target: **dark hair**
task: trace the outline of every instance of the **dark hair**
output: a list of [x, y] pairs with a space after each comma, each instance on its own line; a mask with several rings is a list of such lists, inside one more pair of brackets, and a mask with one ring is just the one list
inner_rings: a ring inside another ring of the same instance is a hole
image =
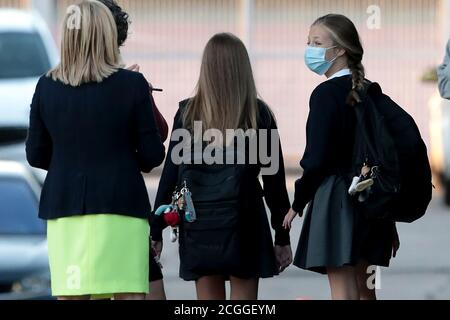
[[347, 100], [348, 104], [353, 106], [361, 101], [360, 96], [358, 92], [362, 91], [364, 87], [365, 75], [365, 69], [362, 63], [364, 52], [363, 46], [362, 46], [359, 34], [355, 26], [351, 20], [343, 15], [335, 14], [328, 14], [316, 20], [313, 25], [322, 25], [329, 31], [334, 42], [346, 51], [346, 57], [347, 55], [349, 69], [351, 69], [353, 86]]
[[115, 20], [117, 26], [118, 36], [118, 43], [119, 47], [123, 46], [128, 37], [128, 31], [130, 22], [128, 13], [127, 13], [119, 6], [115, 0], [98, 0], [109, 8], [112, 13]]

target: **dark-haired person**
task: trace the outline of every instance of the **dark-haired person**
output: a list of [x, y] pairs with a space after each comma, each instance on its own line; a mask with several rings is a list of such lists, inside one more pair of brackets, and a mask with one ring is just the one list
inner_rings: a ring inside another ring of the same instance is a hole
[[349, 19], [341, 15], [330, 14], [318, 19], [311, 27], [305, 57], [305, 61], [310, 70], [320, 75], [325, 75], [328, 80], [319, 85], [312, 94], [310, 102], [310, 112], [307, 124], [307, 145], [301, 164], [304, 170], [303, 176], [295, 183], [295, 199], [292, 209], [285, 219], [284, 226], [290, 229], [292, 222], [297, 215], [302, 216], [306, 205], [311, 202], [306, 215], [294, 263], [297, 267], [328, 275], [333, 299], [376, 299], [375, 289], [368, 282], [370, 266], [388, 266], [391, 258], [399, 248], [398, 237], [394, 223], [383, 221], [369, 221], [355, 211], [348, 194], [350, 183], [339, 173], [351, 171], [356, 118], [351, 106], [364, 85], [365, 73], [362, 61], [364, 52], [357, 29]]
[[[156, 261], [153, 249], [150, 253], [150, 264], [149, 268], [150, 292], [147, 296], [147, 300], [166, 300], [166, 297], [163, 280], [163, 275], [159, 265]], [[113, 16], [117, 26], [118, 36], [118, 43], [119, 47], [124, 46], [127, 39], [130, 21], [128, 13], [122, 9], [115, 0], [99, 0], [109, 8]], [[162, 142], [166, 141], [168, 137], [168, 126], [166, 121], [158, 109], [152, 95], [152, 87], [150, 83], [150, 97], [154, 113], [156, 125], [158, 127]], [[129, 70], [139, 72], [139, 66], [135, 64], [128, 68]]]
[[[128, 13], [123, 10], [117, 3], [115, 0], [98, 0], [107, 6], [111, 11], [115, 20], [117, 26], [118, 36], [118, 43], [119, 47], [124, 46], [126, 41], [128, 37], [128, 33], [130, 21]], [[157, 107], [152, 94], [152, 87], [150, 83], [150, 96], [154, 112], [155, 118], [156, 123], [160, 133], [162, 141], [165, 142], [168, 137], [168, 131], [169, 129], [166, 121], [162, 115]], [[128, 68], [129, 70], [139, 72], [139, 66], [135, 64]]]

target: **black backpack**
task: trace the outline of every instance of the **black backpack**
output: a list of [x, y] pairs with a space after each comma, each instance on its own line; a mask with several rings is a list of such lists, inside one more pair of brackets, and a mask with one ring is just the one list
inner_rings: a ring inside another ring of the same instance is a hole
[[183, 268], [198, 274], [220, 274], [224, 272], [239, 271], [241, 267], [240, 262], [241, 249], [240, 234], [240, 212], [242, 180], [245, 173], [245, 165], [236, 165], [218, 164], [210, 165], [182, 164], [179, 168], [179, 174], [178, 179], [179, 185], [186, 185], [192, 194], [192, 198], [196, 213], [196, 220], [191, 223], [184, 221], [180, 227], [180, 260], [183, 264]]
[[382, 91], [379, 84], [366, 81], [364, 90], [360, 94], [362, 101], [354, 106], [357, 119], [354, 152], [354, 173], [359, 176], [362, 167], [366, 164], [370, 167], [376, 167], [373, 172], [374, 182], [367, 200], [363, 202], [358, 202], [359, 209], [369, 218], [392, 220], [390, 221], [411, 223], [424, 216], [432, 197], [432, 175], [426, 146], [414, 119], [404, 110], [386, 95]]

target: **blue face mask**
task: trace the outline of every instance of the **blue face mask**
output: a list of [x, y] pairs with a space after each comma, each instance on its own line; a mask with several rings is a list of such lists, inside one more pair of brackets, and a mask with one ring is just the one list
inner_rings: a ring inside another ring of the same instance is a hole
[[336, 48], [336, 46], [328, 48], [318, 47], [307, 46], [305, 53], [305, 62], [307, 67], [312, 71], [319, 75], [323, 75], [330, 69], [334, 62], [338, 57], [335, 57], [333, 60], [329, 61], [326, 60], [326, 54], [329, 49]]

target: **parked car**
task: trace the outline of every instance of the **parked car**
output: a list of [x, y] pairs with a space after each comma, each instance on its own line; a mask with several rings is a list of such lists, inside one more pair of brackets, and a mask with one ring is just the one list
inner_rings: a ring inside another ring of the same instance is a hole
[[19, 162], [26, 166], [35, 177], [42, 187], [43, 186], [47, 173], [47, 171], [30, 167], [26, 159], [25, 142], [21, 142], [19, 143], [10, 144], [2, 145], [0, 143], [0, 161], [8, 161]]
[[[59, 55], [52, 36], [45, 23], [37, 14], [11, 9], [0, 9], [0, 132], [0, 160], [10, 160], [26, 163], [24, 140], [25, 141], [29, 124], [29, 116], [30, 106], [37, 82], [40, 76], [44, 74], [58, 63]], [[40, 177], [41, 183], [45, 177], [45, 173], [35, 169], [36, 175]]]
[[58, 63], [58, 53], [52, 36], [43, 20], [36, 14], [10, 9], [0, 10], [0, 129], [0, 145], [9, 142], [19, 142], [24, 140], [29, 123], [29, 112], [32, 99], [38, 79]]
[[430, 128], [431, 146], [430, 150], [432, 167], [435, 174], [439, 177], [444, 194], [445, 203], [450, 206], [450, 100], [443, 99], [437, 91], [430, 100]]
[[0, 161], [0, 294], [0, 300], [11, 299], [17, 300], [28, 299], [46, 299], [51, 297], [47, 242], [46, 237], [46, 223], [38, 218], [39, 197], [41, 190], [40, 184], [27, 167], [21, 163]]

